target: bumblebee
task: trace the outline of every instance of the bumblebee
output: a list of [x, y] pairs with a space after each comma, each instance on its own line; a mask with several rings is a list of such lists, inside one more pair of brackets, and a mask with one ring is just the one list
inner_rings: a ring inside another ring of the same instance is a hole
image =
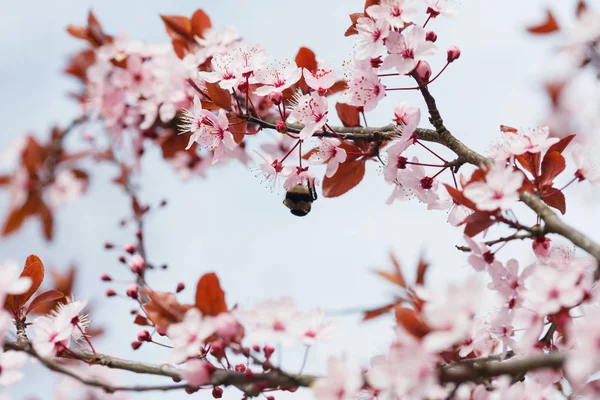
[[311, 205], [313, 201], [317, 200], [317, 195], [314, 186], [308, 185], [297, 184], [290, 187], [286, 194], [283, 204], [288, 208], [289, 208], [292, 214], [298, 216], [306, 216], [311, 210]]

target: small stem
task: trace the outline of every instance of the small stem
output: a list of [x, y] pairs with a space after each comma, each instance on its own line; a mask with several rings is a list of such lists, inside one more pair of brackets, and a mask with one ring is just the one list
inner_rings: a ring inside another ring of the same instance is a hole
[[96, 352], [91, 342], [79, 324], [75, 324], [80, 332], [82, 336], [90, 348], [90, 349], [95, 356]]
[[287, 153], [280, 161], [281, 162], [285, 161], [286, 158], [294, 151], [296, 147], [300, 144], [301, 140], [298, 140], [296, 143]]
[[420, 145], [435, 156], [436, 157], [445, 163], [448, 161], [446, 160], [430, 149], [426, 146], [420, 141], [419, 140], [415, 140], [415, 144], [416, 143]]
[[429, 15], [423, 26], [424, 29], [428, 23], [431, 19], [432, 18], [432, 14], [429, 14]]
[[300, 369], [298, 373], [298, 374], [302, 374], [307, 362], [309, 352], [311, 347], [309, 346], [311, 345], [307, 345], [305, 348], [303, 359]]

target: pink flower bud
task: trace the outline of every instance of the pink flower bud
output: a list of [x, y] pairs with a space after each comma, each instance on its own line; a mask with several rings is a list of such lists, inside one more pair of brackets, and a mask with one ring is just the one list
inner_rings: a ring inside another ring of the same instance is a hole
[[213, 356], [218, 359], [220, 359], [225, 355], [224, 352], [225, 347], [224, 342], [221, 339], [214, 341], [211, 346], [210, 353]]
[[139, 290], [138, 286], [136, 284], [132, 284], [127, 287], [126, 294], [129, 297], [133, 299], [137, 299], [138, 298]]
[[533, 251], [536, 256], [541, 259], [545, 259], [550, 255], [551, 249], [551, 239], [545, 237], [537, 237], [533, 239], [532, 245]]
[[275, 349], [274, 347], [270, 345], [265, 345], [263, 349], [265, 356], [268, 359], [274, 353]]
[[260, 351], [260, 349], [259, 345], [256, 345], [256, 344], [252, 346], [253, 351], [258, 352]]
[[134, 244], [127, 244], [124, 246], [124, 250], [129, 253], [132, 254], [134, 254], [136, 250], [136, 248]]
[[104, 244], [104, 248], [107, 250], [111, 249], [115, 246], [111, 243], [107, 242]]
[[143, 235], [143, 233], [141, 229], [138, 229], [136, 232], [136, 237], [140, 240], [142, 239]]
[[274, 92], [269, 95], [270, 100], [276, 105], [279, 105], [283, 99], [283, 97], [282, 93], [276, 92]]
[[161, 207], [165, 207], [167, 205], [167, 201], [168, 200], [164, 199], [160, 202], [159, 206]]
[[277, 132], [284, 134], [288, 132], [288, 129], [286, 124], [285, 121], [281, 120], [277, 122], [276, 127]]
[[195, 386], [199, 386], [207, 383], [211, 381], [211, 376], [215, 369], [215, 367], [207, 361], [194, 359], [187, 362], [181, 374], [182, 378], [186, 380], [189, 384]]
[[235, 367], [235, 371], [238, 372], [242, 373], [246, 371], [246, 366], [243, 364], [237, 364]]
[[456, 60], [460, 57], [461, 53], [460, 49], [458, 47], [454, 46], [447, 50], [447, 62], [450, 63]]
[[185, 284], [183, 282], [179, 282], [176, 287], [176, 293], [178, 293], [184, 290], [185, 288]]
[[420, 79], [425, 83], [428, 83], [431, 77], [431, 69], [430, 65], [426, 62], [424, 61], [420, 61], [417, 66], [415, 70], [415, 72]]
[[215, 318], [216, 330], [217, 335], [221, 338], [228, 342], [233, 340], [240, 333], [241, 327], [239, 323], [228, 313], [221, 313]]
[[131, 348], [132, 346], [133, 350], [137, 350], [138, 349], [142, 346], [142, 342], [136, 341], [135, 341], [131, 343]]
[[434, 31], [430, 31], [426, 33], [426, 40], [432, 42], [436, 42], [438, 37], [436, 33]]
[[155, 328], [157, 333], [161, 336], [166, 336], [167, 330], [165, 327], [158, 325], [156, 325]]
[[138, 333], [137, 338], [139, 342], [149, 342], [153, 339], [152, 338], [148, 330], [143, 329]]
[[212, 392], [212, 396], [215, 398], [222, 398], [223, 393], [223, 389], [219, 387], [214, 387]]
[[106, 282], [111, 281], [112, 281], [112, 279], [108, 274], [104, 273], [105, 274], [101, 274], [100, 278], [101, 280]]
[[106, 292], [106, 296], [109, 297], [113, 297], [117, 295], [117, 293], [112, 289], [107, 289]]
[[120, 261], [118, 262], [125, 263], [126, 261], [126, 260], [124, 256], [122, 254], [121, 256], [119, 256], [118, 260]]
[[141, 274], [143, 271], [145, 266], [145, 262], [144, 258], [137, 254], [135, 254], [128, 260], [128, 264], [132, 272], [136, 274]]

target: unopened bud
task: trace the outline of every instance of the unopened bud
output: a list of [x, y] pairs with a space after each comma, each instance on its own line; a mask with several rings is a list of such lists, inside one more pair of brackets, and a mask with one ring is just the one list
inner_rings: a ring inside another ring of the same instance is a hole
[[424, 61], [420, 61], [417, 66], [415, 70], [415, 72], [420, 79], [425, 83], [428, 83], [431, 77], [431, 69], [430, 65], [426, 62]]
[[126, 260], [124, 256], [122, 254], [121, 256], [119, 256], [118, 260], [120, 261], [118, 262], [125, 263], [126, 261]]
[[133, 299], [137, 299], [138, 298], [139, 290], [138, 286], [136, 284], [132, 284], [127, 287], [126, 294], [129, 297]]
[[142, 240], [143, 234], [142, 230], [140, 229], [139, 228], [136, 232], [136, 237], [140, 240]]
[[143, 273], [144, 268], [146, 264], [144, 258], [137, 254], [135, 254], [128, 260], [128, 264], [132, 272], [139, 275]]
[[185, 284], [183, 282], [179, 282], [177, 285], [176, 289], [176, 293], [178, 293], [184, 290], [185, 288]]
[[274, 353], [275, 349], [274, 347], [270, 345], [265, 345], [263, 349], [265, 356], [268, 359]]
[[106, 282], [111, 281], [112, 281], [112, 279], [108, 274], [104, 273], [105, 274], [101, 274], [100, 278], [101, 280]]
[[432, 42], [436, 42], [438, 37], [436, 33], [434, 31], [430, 31], [426, 33], [426, 40]]
[[104, 248], [107, 250], [109, 250], [113, 248], [115, 246], [111, 243], [107, 242], [104, 244]]
[[219, 387], [214, 387], [212, 391], [212, 396], [215, 398], [222, 398], [223, 394], [223, 389]]
[[532, 246], [534, 254], [539, 258], [543, 259], [547, 258], [550, 254], [551, 250], [551, 239], [545, 237], [536, 237], [533, 241]]
[[138, 341], [135, 341], [131, 343], [131, 346], [133, 350], [137, 350], [138, 349], [142, 346], [142, 342]]
[[109, 297], [113, 297], [117, 295], [117, 293], [112, 289], [107, 289], [106, 292], [106, 296]]
[[270, 100], [276, 105], [279, 105], [283, 99], [283, 97], [282, 93], [278, 92], [274, 92], [269, 95]]
[[447, 62], [450, 63], [456, 60], [460, 57], [461, 53], [460, 49], [458, 47], [454, 46], [447, 50]]
[[136, 250], [136, 246], [133, 244], [127, 244], [124, 246], [124, 250], [130, 254], [134, 254]]
[[245, 372], [246, 368], [247, 367], [243, 364], [237, 364], [235, 367], [235, 371], [237, 372], [241, 372], [241, 373]]
[[137, 338], [139, 342], [149, 342], [153, 339], [152, 338], [148, 330], [143, 329], [138, 333]]
[[284, 134], [288, 132], [288, 129], [286, 124], [285, 121], [281, 120], [277, 122], [276, 127], [277, 132]]

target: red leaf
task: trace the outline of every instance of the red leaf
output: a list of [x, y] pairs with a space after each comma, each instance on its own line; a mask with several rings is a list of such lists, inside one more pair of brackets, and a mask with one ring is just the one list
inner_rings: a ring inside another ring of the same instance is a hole
[[560, 98], [563, 92], [566, 85], [566, 80], [557, 80], [555, 81], [550, 81], [545, 84], [545, 88], [546, 92], [550, 98], [553, 107], [558, 107]]
[[517, 156], [516, 157], [517, 160], [522, 167], [529, 172], [536, 178], [537, 178], [539, 174], [540, 164], [540, 153], [533, 154], [528, 152]]
[[44, 237], [47, 241], [51, 241], [53, 237], [53, 216], [51, 211], [49, 207], [40, 199], [40, 201], [37, 210], [37, 214], [39, 218], [42, 225], [42, 229]]
[[132, 209], [134, 213], [134, 216], [138, 219], [144, 215], [145, 213], [149, 211], [149, 205], [141, 206], [138, 200], [136, 195], [132, 196]]
[[205, 37], [203, 35], [204, 30], [211, 27], [211, 21], [207, 14], [201, 9], [199, 9], [192, 15], [191, 22], [191, 33], [195, 36], [201, 38]]
[[179, 303], [174, 293], [162, 292], [154, 292], [150, 290], [145, 290], [145, 294], [152, 300], [142, 306], [148, 316], [155, 326], [159, 327], [165, 330], [171, 324], [181, 322], [183, 319], [185, 314], [192, 306]]
[[338, 80], [329, 88], [325, 94], [326, 97], [330, 96], [337, 93], [341, 92], [347, 89], [348, 87], [346, 81], [342, 80]]
[[25, 203], [22, 207], [11, 210], [5, 221], [2, 232], [2, 236], [7, 236], [13, 233], [18, 230], [27, 218], [36, 214], [41, 200], [38, 195], [31, 192]]
[[547, 186], [542, 189], [542, 200], [548, 205], [560, 211], [563, 216], [566, 212], [566, 202], [564, 194], [559, 190], [551, 186]]
[[295, 62], [299, 68], [305, 68], [312, 72], [317, 69], [317, 62], [316, 57], [313, 51], [305, 47], [301, 47], [298, 52], [295, 58]]
[[12, 176], [10, 175], [0, 175], [0, 186], [10, 184], [12, 180]]
[[527, 31], [533, 34], [547, 34], [555, 32], [559, 30], [559, 26], [556, 20], [551, 11], [548, 10], [546, 14], [546, 20], [542, 23], [538, 25], [527, 28]]
[[349, 105], [344, 103], [339, 103], [339, 101], [336, 105], [336, 110], [339, 117], [342, 123], [346, 127], [356, 127], [360, 126], [359, 117], [359, 108], [354, 106]]
[[472, 201], [465, 197], [463, 193], [459, 190], [447, 184], [443, 184], [445, 185], [447, 191], [452, 198], [454, 202], [460, 205], [462, 205], [472, 210], [477, 210], [476, 205]]
[[511, 133], [517, 133], [518, 131], [519, 130], [515, 128], [510, 126], [504, 125], [500, 125], [500, 129], [502, 132]]
[[357, 20], [360, 18], [365, 16], [365, 14], [363, 13], [354, 13], [349, 15], [349, 16], [351, 20], [351, 24], [347, 29], [345, 32], [344, 36], [346, 37], [358, 34], [358, 32], [356, 28]]
[[214, 83], [206, 82], [206, 86], [208, 94], [212, 102], [219, 107], [227, 110], [231, 110], [231, 97], [230, 93], [226, 90], [221, 88], [218, 83]]
[[188, 45], [186, 41], [182, 39], [172, 39], [172, 44], [175, 54], [181, 59], [183, 59], [188, 52], [189, 50]]
[[416, 284], [419, 285], [424, 285], [425, 281], [425, 275], [429, 265], [426, 261], [421, 258], [420, 258], [418, 262], [417, 271]]
[[207, 273], [200, 278], [197, 285], [195, 300], [195, 306], [205, 315], [209, 315], [214, 316], [220, 313], [229, 311], [225, 299], [225, 294], [220, 285], [219, 279], [215, 273]]
[[152, 323], [147, 319], [149, 318], [143, 317], [144, 316], [137, 314], [133, 322], [134, 324], [142, 326], [152, 326]]
[[192, 34], [192, 24], [189, 18], [182, 16], [164, 15], [160, 16], [164, 23], [168, 34], [172, 39], [178, 39], [193, 40]]
[[390, 311], [390, 310], [397, 304], [393, 303], [384, 306], [369, 310], [368, 310], [364, 312], [363, 321], [365, 321], [373, 319], [378, 317]]
[[26, 315], [30, 313], [38, 307], [46, 304], [46, 303], [55, 301], [63, 298], [64, 294], [57, 290], [49, 290], [40, 294], [33, 299], [28, 308]]
[[465, 228], [464, 232], [466, 236], [472, 237], [478, 234], [493, 225], [496, 221], [490, 218], [490, 213], [485, 213], [477, 212], [468, 216], [463, 223], [465, 224]]
[[539, 179], [539, 183], [541, 186], [552, 185], [553, 181], [566, 167], [566, 163], [564, 157], [560, 153], [556, 151], [552, 151], [545, 154], [542, 164], [541, 174]]
[[41, 260], [35, 255], [30, 255], [25, 262], [24, 268], [20, 276], [23, 277], [28, 277], [31, 279], [32, 283], [28, 291], [19, 295], [6, 295], [5, 308], [12, 312], [15, 317], [20, 316], [20, 311], [23, 306], [39, 288], [44, 278], [44, 266]]
[[324, 197], [329, 197], [329, 198], [341, 196], [360, 183], [364, 176], [365, 172], [365, 160], [357, 160], [348, 162], [346, 162], [339, 165], [337, 172], [331, 178], [325, 177], [323, 181], [323, 193]]
[[415, 310], [409, 308], [403, 307], [396, 307], [395, 312], [395, 316], [398, 324], [403, 326], [406, 331], [412, 335], [417, 338], [421, 338], [428, 334], [431, 330]]
[[550, 147], [547, 151], [547, 153], [554, 152], [554, 151], [558, 152], [562, 154], [562, 153], [574, 138], [575, 138], [576, 134], [572, 134], [562, 138], [556, 143], [551, 146]]
[[375, 5], [376, 5], [380, 4], [380, 0], [365, 0], [364, 9], [366, 14], [366, 11], [370, 6]]

